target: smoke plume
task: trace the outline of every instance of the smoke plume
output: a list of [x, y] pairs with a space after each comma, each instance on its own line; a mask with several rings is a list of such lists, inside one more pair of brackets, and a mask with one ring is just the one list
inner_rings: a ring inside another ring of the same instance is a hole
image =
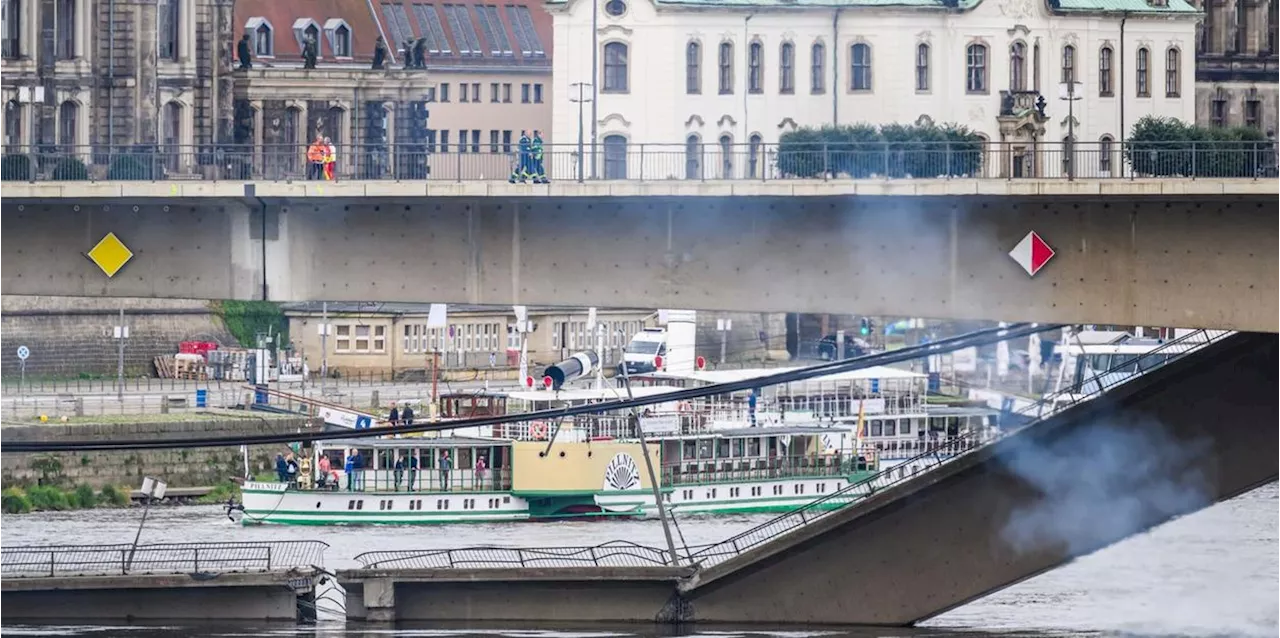
[[1029, 504], [1012, 510], [1002, 530], [1001, 538], [1020, 554], [1063, 546], [1073, 555], [1079, 555], [1141, 531], [1155, 522], [1199, 509], [1212, 503], [1210, 484], [1202, 469], [1209, 447], [1206, 440], [1176, 441], [1158, 422], [1140, 421], [1124, 423], [1101, 423], [1076, 430], [1049, 443], [1030, 443], [1012, 453], [1006, 460], [1006, 467], [1043, 495]]

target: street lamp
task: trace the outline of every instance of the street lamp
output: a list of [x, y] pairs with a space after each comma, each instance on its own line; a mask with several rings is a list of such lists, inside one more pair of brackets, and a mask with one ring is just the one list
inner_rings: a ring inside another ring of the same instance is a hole
[[1074, 137], [1074, 102], [1083, 98], [1082, 83], [1076, 82], [1072, 77], [1059, 85], [1060, 92], [1059, 99], [1068, 101], [1068, 134], [1066, 143], [1068, 179], [1073, 181], [1075, 174]]
[[[593, 96], [587, 94], [588, 90], [594, 89], [594, 85], [590, 83], [582, 83], [581, 82], [571, 84], [571, 88], [576, 88], [578, 97], [570, 99], [571, 103], [578, 103], [578, 130], [577, 153], [577, 171], [578, 181], [582, 182], [584, 178], [584, 145], [583, 104], [586, 102], [592, 102], [594, 107], [594, 101]], [[594, 147], [594, 131], [593, 133], [593, 149]]]

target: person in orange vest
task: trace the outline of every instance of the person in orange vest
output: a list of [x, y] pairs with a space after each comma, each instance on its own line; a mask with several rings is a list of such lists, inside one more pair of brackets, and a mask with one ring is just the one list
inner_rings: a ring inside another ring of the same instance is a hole
[[324, 174], [326, 180], [331, 181], [335, 180], [336, 162], [336, 147], [332, 143], [330, 137], [325, 137], [324, 142], [326, 153], [324, 163]]
[[318, 180], [323, 178], [324, 170], [324, 166], [327, 154], [327, 147], [322, 136], [317, 135], [314, 142], [307, 148], [308, 171], [307, 180]]

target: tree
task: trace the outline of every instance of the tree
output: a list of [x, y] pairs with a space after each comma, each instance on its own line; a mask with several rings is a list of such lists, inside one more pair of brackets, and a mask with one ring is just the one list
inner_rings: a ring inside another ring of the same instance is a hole
[[84, 163], [79, 159], [72, 157], [64, 157], [57, 162], [51, 176], [54, 181], [83, 181], [89, 179], [88, 171]]
[[1275, 150], [1259, 130], [1244, 127], [1222, 128], [1210, 128], [1191, 125], [1173, 118], [1162, 118], [1147, 116], [1135, 123], [1125, 147], [1125, 156], [1136, 174], [1151, 176], [1218, 177], [1254, 177], [1271, 164]]
[[785, 176], [809, 178], [825, 175], [843, 175], [854, 178], [880, 177], [939, 177], [973, 175], [981, 171], [983, 152], [983, 138], [965, 127], [949, 124], [940, 126], [930, 123], [893, 124], [876, 127], [865, 124], [798, 129], [784, 134], [780, 139], [778, 155], [778, 169]]

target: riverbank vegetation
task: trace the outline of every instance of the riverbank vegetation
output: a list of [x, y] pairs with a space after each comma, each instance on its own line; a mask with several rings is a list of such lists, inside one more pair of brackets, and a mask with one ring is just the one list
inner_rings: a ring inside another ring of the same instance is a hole
[[24, 487], [9, 487], [0, 492], [0, 510], [7, 514], [16, 514], [37, 511], [60, 511], [86, 509], [101, 507], [126, 507], [130, 504], [129, 490], [108, 485], [97, 491], [87, 485], [81, 484], [72, 489], [64, 489], [55, 486], [43, 485]]

